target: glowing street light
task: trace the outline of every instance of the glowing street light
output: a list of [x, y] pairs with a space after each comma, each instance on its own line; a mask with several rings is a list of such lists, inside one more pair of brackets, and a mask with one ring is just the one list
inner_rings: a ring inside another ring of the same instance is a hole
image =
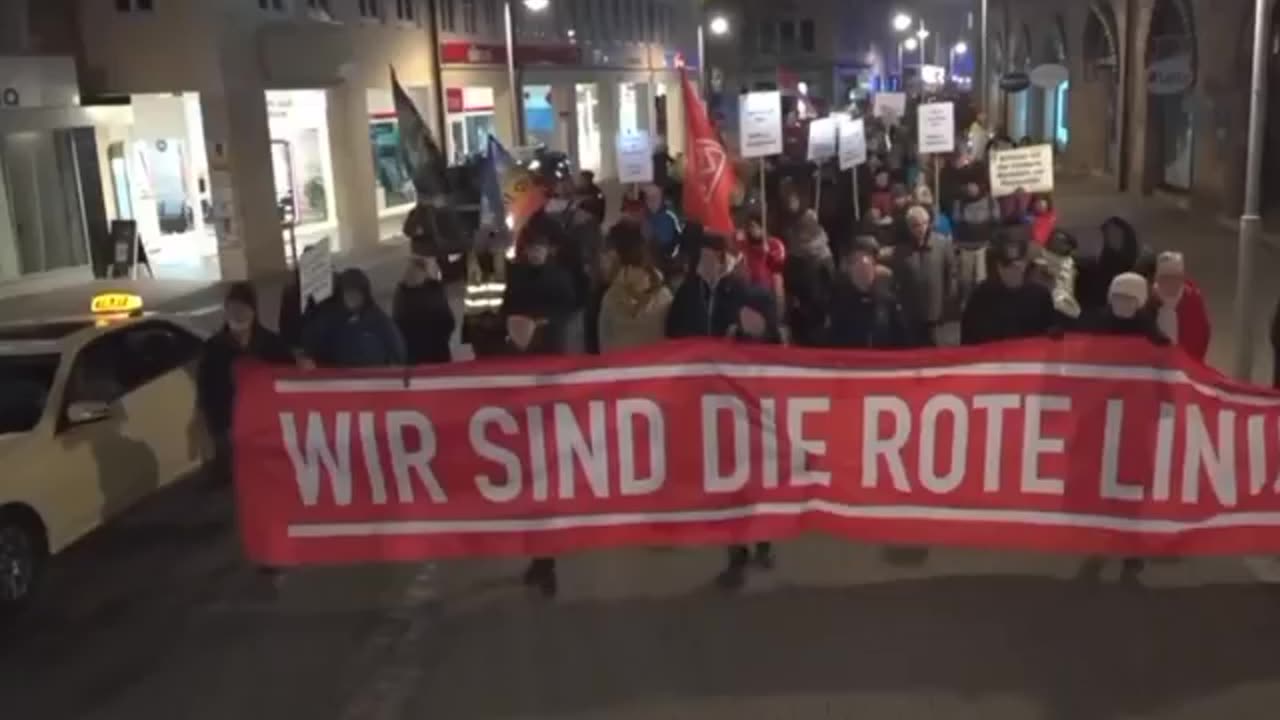
[[898, 32], [904, 32], [909, 29], [913, 22], [911, 17], [904, 13], [899, 13], [894, 16], [892, 23], [894, 30]]
[[916, 38], [922, 41], [928, 38], [930, 34], [927, 29], [921, 28], [916, 33]]
[[904, 48], [908, 51], [914, 51], [918, 49], [919, 45], [918, 40], [914, 37], [907, 37], [903, 42]]
[[956, 56], [963, 56], [967, 54], [968, 50], [967, 44], [963, 41], [959, 41], [961, 42], [956, 43], [953, 49]]
[[712, 34], [716, 36], [724, 36], [728, 34], [730, 30], [730, 24], [728, 19], [724, 16], [720, 15], [712, 18], [709, 23], [709, 29]]
[[531, 11], [538, 12], [544, 10], [549, 6], [550, 0], [523, 0], [523, 3], [526, 8]]

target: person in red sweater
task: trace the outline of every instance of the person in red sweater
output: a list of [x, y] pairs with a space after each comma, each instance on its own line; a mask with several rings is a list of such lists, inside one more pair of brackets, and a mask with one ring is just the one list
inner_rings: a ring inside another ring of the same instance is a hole
[[1153, 285], [1153, 299], [1157, 314], [1157, 325], [1163, 334], [1193, 357], [1202, 362], [1206, 359], [1211, 337], [1211, 330], [1206, 304], [1201, 291], [1186, 277], [1184, 256], [1178, 252], [1163, 252], [1157, 257]]
[[785, 294], [783, 275], [787, 256], [786, 247], [782, 240], [773, 236], [766, 237], [761, 212], [753, 209], [748, 215], [742, 229], [738, 234], [738, 250], [742, 256], [741, 270], [748, 285], [768, 291], [781, 303]]
[[1052, 196], [1046, 193], [1036, 195], [1032, 201], [1029, 216], [1029, 221], [1031, 225], [1032, 238], [1038, 247], [1045, 247], [1057, 224], [1057, 215], [1053, 205]]

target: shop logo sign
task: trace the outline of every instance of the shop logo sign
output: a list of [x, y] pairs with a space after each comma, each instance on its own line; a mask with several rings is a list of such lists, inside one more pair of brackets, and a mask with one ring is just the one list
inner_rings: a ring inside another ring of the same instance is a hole
[[727, 158], [723, 149], [717, 141], [709, 139], [698, 139], [695, 143], [695, 151], [698, 161], [697, 178], [701, 186], [704, 201], [710, 202], [714, 195], [723, 177]]
[[0, 93], [0, 106], [11, 107], [16, 107], [20, 105], [21, 98], [18, 89], [11, 87], [5, 87]]
[[1156, 95], [1172, 95], [1184, 92], [1192, 86], [1194, 79], [1191, 55], [1184, 53], [1152, 63], [1147, 69], [1147, 83], [1149, 93]]

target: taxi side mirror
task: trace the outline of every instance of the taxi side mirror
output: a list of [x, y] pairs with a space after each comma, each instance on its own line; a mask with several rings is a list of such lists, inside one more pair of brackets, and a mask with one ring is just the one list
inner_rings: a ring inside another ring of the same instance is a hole
[[112, 415], [112, 410], [110, 404], [102, 402], [84, 401], [82, 402], [74, 402], [69, 405], [66, 412], [66, 420], [70, 425], [77, 426], [95, 423], [110, 419]]

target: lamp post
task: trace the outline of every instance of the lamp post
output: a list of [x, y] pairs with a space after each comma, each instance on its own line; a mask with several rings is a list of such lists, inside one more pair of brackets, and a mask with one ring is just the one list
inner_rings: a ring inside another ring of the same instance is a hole
[[[513, 141], [515, 145], [524, 145], [525, 125], [523, 94], [518, 81], [515, 54], [515, 35], [516, 29], [513, 0], [504, 0], [504, 23], [508, 81], [515, 116], [513, 128], [515, 137]], [[522, 0], [524, 7], [531, 12], [542, 12], [550, 6], [550, 0]]]
[[989, 45], [988, 36], [989, 0], [980, 0], [979, 56], [975, 69], [975, 82], [971, 84], [971, 92], [979, 92], [979, 107], [982, 113], [989, 118], [989, 94], [988, 90], [989, 70]]
[[1247, 382], [1251, 381], [1256, 330], [1253, 320], [1253, 294], [1257, 246], [1262, 234], [1261, 201], [1261, 175], [1266, 132], [1267, 103], [1266, 98], [1272, 9], [1275, 0], [1255, 0], [1252, 68], [1244, 207], [1240, 222], [1237, 256], [1237, 270], [1236, 293], [1234, 300], [1235, 330], [1235, 372], [1238, 379]]
[[924, 26], [923, 20], [921, 20], [921, 26], [916, 35], [919, 41], [920, 57], [920, 62], [921, 66], [926, 65], [926, 48], [927, 40], [930, 35], [930, 33]]
[[705, 31], [709, 30], [712, 35], [718, 37], [723, 37], [729, 34], [731, 27], [728, 17], [718, 14], [705, 23], [705, 30], [703, 21], [698, 23], [697, 33], [699, 72], [699, 86], [704, 96], [708, 95], [709, 89], [707, 85]]
[[[897, 13], [892, 20], [892, 26], [895, 32], [900, 34], [905, 33], [910, 29], [914, 21], [911, 16], [904, 13]], [[905, 40], [899, 40], [897, 46], [897, 66], [899, 81], [899, 90], [903, 89], [905, 85], [905, 71], [904, 48]], [[912, 40], [908, 36], [907, 41]]]

